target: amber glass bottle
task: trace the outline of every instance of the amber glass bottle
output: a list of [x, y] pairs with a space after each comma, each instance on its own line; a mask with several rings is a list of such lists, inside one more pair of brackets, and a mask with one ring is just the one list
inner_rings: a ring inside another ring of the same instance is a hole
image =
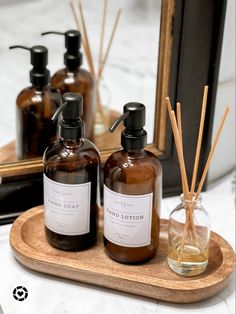
[[162, 169], [160, 163], [154, 154], [144, 149], [146, 145], [147, 136], [146, 131], [142, 128], [145, 124], [145, 106], [138, 103], [129, 103], [124, 106], [124, 113], [111, 127], [112, 132], [123, 119], [125, 128], [121, 136], [121, 142], [123, 149], [112, 154], [105, 163], [104, 170], [104, 243], [108, 256], [119, 262], [128, 264], [144, 262], [152, 258], [156, 254], [158, 246], [160, 225], [160, 207], [162, 188]]
[[59, 122], [61, 138], [53, 144], [47, 148], [44, 154], [44, 196], [45, 218], [45, 229], [48, 242], [55, 247], [64, 250], [72, 251], [83, 250], [91, 246], [96, 242], [97, 232], [97, 214], [98, 210], [97, 201], [97, 187], [100, 161], [99, 154], [95, 146], [89, 141], [83, 138], [84, 128], [84, 124], [80, 117], [82, 113], [82, 98], [79, 94], [71, 93], [66, 93], [63, 97], [63, 105], [58, 110], [54, 118], [55, 120], [62, 110], [62, 120]]
[[64, 63], [66, 67], [57, 71], [52, 77], [50, 82], [52, 87], [59, 90], [62, 95], [68, 92], [80, 93], [83, 98], [83, 117], [82, 117], [85, 122], [86, 128], [85, 134], [86, 138], [93, 140], [93, 130], [95, 110], [95, 86], [94, 81], [90, 73], [86, 70], [81, 68], [82, 60], [82, 55], [80, 51], [81, 43], [81, 37], [80, 32], [74, 30], [70, 30], [64, 33], [58, 32], [46, 32], [41, 35], [54, 34], [65, 35], [65, 46], [67, 50], [64, 55]]
[[51, 90], [48, 84], [49, 82], [49, 72], [46, 67], [48, 58], [48, 52], [46, 47], [42, 46], [33, 46], [31, 49], [23, 46], [13, 46], [9, 48], [22, 48], [31, 51], [31, 63], [34, 67], [30, 72], [30, 79], [32, 86], [28, 87], [21, 91], [16, 100], [16, 122], [17, 132], [16, 139], [17, 155], [18, 159], [26, 159], [38, 157], [42, 157], [43, 153], [48, 145], [55, 141], [57, 133], [57, 126], [52, 124], [51, 121], [52, 116], [60, 105], [61, 101], [61, 97], [59, 93]]

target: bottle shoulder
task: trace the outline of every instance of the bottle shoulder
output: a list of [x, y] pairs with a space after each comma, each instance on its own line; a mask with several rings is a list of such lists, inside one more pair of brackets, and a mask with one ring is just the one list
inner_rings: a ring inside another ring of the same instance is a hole
[[20, 91], [20, 92], [17, 97], [16, 102], [17, 100], [17, 103], [23, 100], [23, 99], [32, 98], [32, 97], [35, 93], [35, 88], [34, 90], [33, 86], [29, 86], [27, 87]]
[[63, 68], [55, 72], [51, 79], [51, 85], [56, 88], [58, 88], [63, 85], [68, 85], [68, 86], [72, 85], [81, 84], [81, 83], [89, 85], [93, 85], [93, 79], [90, 73], [86, 70], [82, 68], [80, 68], [74, 71], [70, 71], [66, 68]]
[[56, 91], [52, 90], [50, 86], [45, 86], [45, 87], [41, 89], [37, 89], [33, 86], [29, 86], [22, 90], [18, 95], [16, 101], [17, 106], [21, 108], [26, 106], [33, 105], [37, 105], [47, 103], [48, 105], [48, 101], [55, 103], [59, 106], [61, 102], [60, 94]]
[[119, 150], [110, 155], [107, 160], [105, 164], [108, 165], [114, 166], [127, 169], [127, 168], [132, 167], [146, 167], [151, 165], [161, 170], [162, 167], [160, 162], [156, 156], [152, 153], [149, 151], [145, 150], [143, 151], [139, 154], [130, 154], [126, 152], [123, 150]]
[[78, 72], [77, 71], [76, 75], [83, 78], [87, 80], [88, 82], [93, 83], [93, 78], [90, 72], [87, 70], [83, 68], [80, 68]]
[[65, 145], [62, 139], [58, 139], [46, 149], [43, 156], [44, 162], [53, 162], [68, 161], [72, 160], [75, 161], [81, 159], [83, 159], [89, 163], [91, 160], [95, 160], [99, 163], [100, 162], [100, 158], [98, 150], [96, 147], [93, 143], [86, 139], [82, 139], [80, 144], [78, 145], [70, 145], [72, 146]]
[[155, 155], [148, 151], [143, 151], [143, 153], [138, 156], [136, 155], [134, 156], [130, 155], [123, 151], [117, 151], [110, 156], [107, 160], [104, 167], [104, 173], [105, 177], [114, 180], [127, 182], [128, 178], [132, 179], [133, 182], [144, 182], [149, 180], [152, 178], [162, 177], [162, 167], [159, 161]]

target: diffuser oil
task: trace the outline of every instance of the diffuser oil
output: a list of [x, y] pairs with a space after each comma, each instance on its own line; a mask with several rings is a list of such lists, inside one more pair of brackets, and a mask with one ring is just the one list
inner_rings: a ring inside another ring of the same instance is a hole
[[181, 199], [181, 203], [171, 212], [169, 220], [168, 251], [167, 260], [170, 268], [177, 273], [184, 276], [194, 276], [200, 274], [206, 269], [208, 262], [208, 246], [210, 235], [210, 223], [208, 214], [201, 204], [201, 195], [198, 200], [194, 201], [185, 200], [182, 194]]
[[193, 276], [197, 275], [201, 273], [206, 269], [208, 262], [208, 246], [205, 246], [205, 244], [198, 240], [197, 244], [193, 241], [189, 241], [189, 243], [185, 243], [182, 248], [181, 241], [182, 243], [182, 236], [177, 236], [172, 239], [168, 249], [168, 263], [171, 269], [175, 272], [181, 275], [186, 276]]

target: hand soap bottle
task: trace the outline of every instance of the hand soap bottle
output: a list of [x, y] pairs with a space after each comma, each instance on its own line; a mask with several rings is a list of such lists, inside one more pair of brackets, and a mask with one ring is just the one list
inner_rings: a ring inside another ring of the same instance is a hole
[[54, 122], [62, 112], [62, 118], [59, 123], [60, 127], [60, 139], [47, 148], [43, 156], [44, 166], [44, 196], [45, 218], [45, 229], [48, 242], [53, 246], [62, 250], [71, 251], [84, 250], [91, 246], [96, 242], [97, 230], [97, 213], [98, 209], [97, 202], [97, 188], [100, 159], [97, 148], [88, 140], [84, 138], [84, 123], [81, 118], [82, 112], [82, 99], [81, 95], [74, 93], [65, 93], [62, 99], [63, 103], [53, 117]]
[[19, 48], [29, 50], [31, 55], [31, 64], [34, 66], [30, 72], [30, 81], [33, 85], [22, 90], [18, 96], [16, 102], [16, 123], [17, 131], [16, 144], [17, 156], [19, 160], [38, 157], [42, 157], [46, 147], [56, 139], [57, 131], [57, 125], [53, 125], [51, 122], [51, 118], [61, 103], [61, 98], [60, 93], [51, 90], [48, 84], [50, 73], [46, 67], [48, 62], [48, 51], [46, 47], [42, 46], [33, 46], [32, 48], [16, 45], [18, 46], [11, 46], [10, 49]]
[[144, 149], [147, 142], [147, 133], [143, 128], [145, 124], [145, 105], [134, 102], [125, 105], [123, 115], [115, 121], [109, 131], [113, 131], [121, 121], [124, 121], [125, 128], [122, 132], [121, 137], [121, 144], [123, 149], [116, 152], [111, 155], [106, 162], [104, 168], [104, 243], [106, 252], [108, 256], [117, 261], [123, 263], [131, 264], [144, 262], [155, 256], [158, 246], [160, 226], [160, 208], [162, 189], [162, 168], [160, 163], [154, 154]]
[[67, 92], [71, 92], [80, 93], [83, 98], [84, 107], [83, 112], [83, 119], [86, 125], [86, 129], [85, 134], [88, 139], [92, 140], [93, 135], [93, 131], [96, 101], [95, 96], [95, 86], [94, 81], [90, 73], [81, 67], [82, 61], [82, 55], [80, 51], [81, 45], [81, 35], [79, 31], [74, 30], [70, 30], [64, 33], [51, 31], [43, 33], [41, 35], [54, 34], [65, 35], [65, 45], [66, 51], [64, 54], [64, 60], [65, 68], [59, 70], [52, 76], [51, 80], [51, 84], [52, 88], [58, 89], [62, 95]]

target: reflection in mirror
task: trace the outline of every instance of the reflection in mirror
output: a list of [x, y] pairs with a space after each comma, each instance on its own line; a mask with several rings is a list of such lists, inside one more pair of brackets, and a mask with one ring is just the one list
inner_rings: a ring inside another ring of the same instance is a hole
[[[114, 149], [120, 147], [120, 136], [118, 131], [113, 135], [108, 135], [106, 130], [109, 124], [123, 109], [124, 104], [131, 101], [138, 101], [144, 103], [147, 109], [146, 127], [148, 134], [148, 143], [153, 142], [156, 89], [157, 65], [158, 53], [161, 0], [136, 0], [122, 1], [109, 0], [107, 11], [103, 50], [105, 55], [117, 12], [121, 8], [122, 12], [109, 55], [100, 84], [100, 95], [103, 112], [108, 113], [102, 122], [102, 128], [97, 115], [94, 125], [94, 141], [100, 150]], [[0, 1], [1, 16], [0, 29], [1, 44], [0, 48], [1, 68], [0, 83], [1, 87], [0, 102], [0, 163], [15, 161], [16, 157], [15, 149], [16, 129], [16, 98], [20, 91], [30, 85], [29, 78], [29, 72], [31, 68], [29, 55], [24, 51], [9, 51], [9, 46], [19, 44], [28, 46], [39, 45], [45, 45], [49, 51], [49, 63], [48, 67], [52, 75], [63, 67], [64, 39], [59, 36], [52, 36], [42, 37], [40, 33], [52, 30], [64, 32], [70, 29], [77, 29], [68, 1], [46, 0], [31, 1], [27, 0]], [[103, 1], [86, 0], [82, 2], [86, 24], [95, 70], [98, 71], [99, 47], [101, 31], [103, 8]], [[82, 67], [89, 70], [87, 61], [84, 55]], [[79, 17], [77, 1], [74, 4]]]

